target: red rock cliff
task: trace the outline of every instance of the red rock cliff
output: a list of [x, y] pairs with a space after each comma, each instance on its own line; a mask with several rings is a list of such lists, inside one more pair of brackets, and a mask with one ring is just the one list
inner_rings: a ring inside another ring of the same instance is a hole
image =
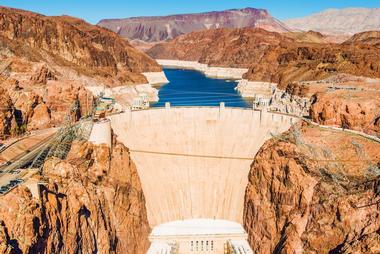
[[380, 152], [380, 144], [363, 138], [342, 132], [325, 130], [305, 125], [266, 142], [256, 156], [251, 168], [245, 199], [244, 225], [249, 235], [249, 241], [255, 253], [378, 253], [380, 249], [380, 181], [379, 174]]
[[29, 191], [24, 187], [18, 187], [10, 193], [0, 198], [0, 253], [123, 253], [132, 254], [145, 253], [149, 247], [148, 234], [150, 230], [147, 221], [144, 197], [134, 163], [130, 160], [128, 149], [114, 141], [112, 151], [108, 147], [96, 146], [82, 142], [74, 144], [66, 160], [52, 159], [44, 164], [43, 179], [48, 182], [42, 190], [42, 197], [40, 201], [33, 199]]
[[97, 75], [106, 77], [115, 76], [120, 80], [124, 82], [137, 83], [143, 83], [146, 81], [140, 72], [157, 71], [162, 70], [157, 63], [144, 54], [134, 49], [131, 45], [116, 34], [108, 30], [88, 24], [82, 20], [67, 16], [53, 17], [45, 16], [30, 12], [10, 8], [0, 7], [0, 47], [5, 48], [17, 56], [25, 57], [33, 61], [40, 61], [42, 59], [60, 66], [69, 66], [73, 68], [78, 72], [93, 76]]
[[364, 132], [371, 135], [380, 136], [380, 92], [376, 91], [355, 92], [339, 91], [324, 93], [318, 93], [314, 96], [310, 111], [310, 115], [313, 121], [325, 125], [332, 125]]
[[15, 112], [14, 106], [11, 99], [9, 95], [4, 89], [0, 87], [0, 139], [4, 139], [12, 135], [16, 130], [17, 125], [15, 119], [14, 114], [15, 116]]

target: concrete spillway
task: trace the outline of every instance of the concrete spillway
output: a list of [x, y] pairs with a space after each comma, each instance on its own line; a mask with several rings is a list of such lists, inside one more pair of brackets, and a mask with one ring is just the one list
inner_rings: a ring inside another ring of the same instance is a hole
[[296, 119], [292, 117], [246, 109], [213, 107], [215, 108], [165, 108], [128, 112], [110, 117], [113, 130], [121, 141], [130, 149], [132, 159], [136, 164], [141, 181], [145, 197], [149, 223], [152, 228], [160, 224], [172, 221], [199, 218], [208, 218], [234, 221], [242, 224], [244, 195], [250, 166], [256, 153], [266, 140], [270, 138], [272, 133], [278, 133], [286, 131]]

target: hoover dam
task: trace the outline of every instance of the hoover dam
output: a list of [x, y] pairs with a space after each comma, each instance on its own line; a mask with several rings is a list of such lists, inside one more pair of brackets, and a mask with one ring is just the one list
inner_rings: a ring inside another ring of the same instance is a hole
[[[298, 118], [264, 111], [240, 108], [226, 108], [223, 103], [218, 107], [171, 107], [168, 102], [164, 108], [156, 108], [140, 111], [127, 111], [121, 114], [109, 116], [111, 126], [119, 141], [129, 147], [131, 156], [136, 165], [145, 197], [149, 224], [153, 231], [151, 235], [152, 248], [165, 249], [161, 242], [177, 241], [184, 232], [188, 235], [195, 235], [197, 239], [202, 235], [226, 235], [221, 245], [238, 234], [243, 242], [247, 246], [245, 232], [241, 226], [243, 222], [244, 196], [248, 180], [248, 174], [255, 155], [265, 141], [274, 135], [287, 131]], [[198, 242], [185, 241], [189, 252], [193, 243], [198, 248]], [[203, 232], [201, 228], [205, 223], [212, 232]], [[188, 253], [181, 244], [179, 253]], [[223, 253], [215, 247], [213, 253]], [[208, 240], [202, 241], [200, 243], [209, 245]], [[153, 251], [149, 253], [162, 253]], [[236, 223], [234, 227], [230, 225]]]

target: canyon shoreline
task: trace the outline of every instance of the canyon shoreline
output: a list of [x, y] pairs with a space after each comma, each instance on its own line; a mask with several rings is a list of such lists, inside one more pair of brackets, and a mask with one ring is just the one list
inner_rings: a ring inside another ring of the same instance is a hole
[[265, 95], [272, 94], [275, 89], [277, 88], [277, 84], [275, 83], [266, 82], [260, 81], [251, 81], [244, 79], [238, 80], [238, 84], [235, 89], [240, 93], [242, 97], [247, 98], [253, 98], [257, 95], [258, 91], [265, 94]]
[[238, 80], [242, 79], [243, 75], [249, 70], [245, 68], [239, 68], [217, 67], [209, 66], [206, 64], [204, 64], [194, 61], [170, 60], [166, 59], [156, 59], [157, 63], [164, 67], [169, 68], [176, 68], [196, 70], [202, 72], [208, 77], [220, 79], [229, 79]]
[[148, 82], [144, 84], [128, 85], [119, 86], [110, 88], [98, 85], [96, 86], [86, 86], [86, 89], [92, 93], [96, 97], [102, 95], [108, 97], [112, 97], [119, 98], [115, 104], [115, 109], [122, 110], [127, 107], [132, 105], [128, 105], [134, 98], [138, 98], [141, 94], [145, 94], [148, 98], [149, 102], [158, 102], [159, 99], [158, 94], [158, 89], [154, 86], [159, 86], [170, 82], [163, 71], [161, 72], [151, 72], [141, 73], [144, 75]]

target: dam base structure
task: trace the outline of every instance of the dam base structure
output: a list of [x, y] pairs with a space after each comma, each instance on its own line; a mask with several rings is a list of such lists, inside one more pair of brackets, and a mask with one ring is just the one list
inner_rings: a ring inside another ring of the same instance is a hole
[[295, 117], [243, 108], [225, 108], [222, 103], [220, 107], [174, 107], [156, 108], [140, 111], [129, 111], [109, 117], [114, 132], [118, 140], [130, 149], [131, 158], [135, 162], [146, 200], [147, 215], [150, 226], [153, 230], [150, 237], [152, 244], [149, 253], [233, 253], [234, 248], [242, 253], [252, 253], [246, 241], [246, 235], [243, 226], [244, 196], [251, 164], [260, 147], [273, 135], [287, 131], [296, 120]]

